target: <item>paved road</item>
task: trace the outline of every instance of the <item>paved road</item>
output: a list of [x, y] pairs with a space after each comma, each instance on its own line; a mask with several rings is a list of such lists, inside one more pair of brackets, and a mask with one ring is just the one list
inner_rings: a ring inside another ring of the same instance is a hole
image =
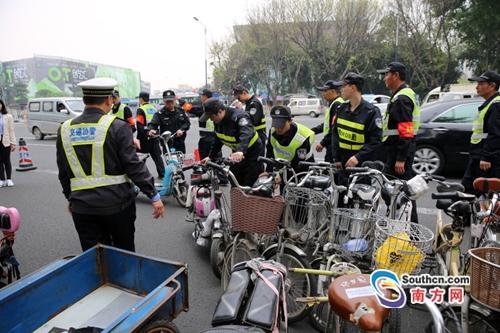
[[[49, 137], [42, 141], [33, 140], [23, 123], [16, 123], [16, 133], [18, 138], [25, 137], [34, 162], [38, 166], [37, 170], [23, 173], [15, 172], [13, 176], [16, 186], [12, 188], [0, 188], [0, 204], [4, 206], [16, 206], [22, 214], [22, 228], [18, 234], [15, 246], [15, 252], [21, 264], [22, 273], [27, 274], [58, 258], [81, 252], [77, 236], [58, 181], [55, 153], [55, 137]], [[209, 266], [207, 250], [194, 247], [191, 236], [192, 225], [184, 221], [185, 212], [171, 199], [166, 200], [166, 217], [158, 221], [153, 220], [151, 207], [144, 196], [139, 196], [137, 201], [136, 246], [137, 252], [170, 260], [186, 262], [189, 266], [190, 311], [180, 316], [176, 322], [183, 332], [197, 332], [204, 328], [209, 327], [212, 313], [221, 291], [219, 281], [212, 274]], [[428, 319], [419, 313], [409, 310], [404, 313], [406, 332], [421, 332]], [[435, 213], [429, 194], [419, 202], [422, 223], [434, 230]], [[192, 152], [198, 140], [196, 120], [192, 119], [193, 126], [188, 136], [187, 145], [188, 152]], [[307, 323], [303, 322], [294, 326], [289, 332], [314, 332]], [[319, 124], [320, 120], [306, 117], [301, 117], [296, 120], [308, 126]], [[17, 165], [17, 154], [12, 155], [13, 162]]]

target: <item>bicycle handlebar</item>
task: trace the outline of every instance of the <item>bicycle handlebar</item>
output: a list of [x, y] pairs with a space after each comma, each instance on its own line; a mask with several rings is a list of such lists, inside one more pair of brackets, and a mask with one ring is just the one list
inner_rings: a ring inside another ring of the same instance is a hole
[[267, 158], [262, 156], [259, 156], [257, 160], [263, 162], [270, 164], [276, 167], [288, 167], [292, 164], [290, 162], [282, 159]]

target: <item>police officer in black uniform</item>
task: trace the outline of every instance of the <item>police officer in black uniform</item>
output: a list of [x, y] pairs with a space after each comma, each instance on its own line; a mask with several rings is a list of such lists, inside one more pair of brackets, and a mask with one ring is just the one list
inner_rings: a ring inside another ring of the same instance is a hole
[[171, 90], [167, 90], [163, 92], [163, 99], [165, 103], [164, 107], [154, 115], [152, 120], [148, 125], [148, 129], [150, 130], [150, 134], [157, 134], [159, 128], [159, 134], [169, 130], [174, 136], [171, 143], [169, 143], [170, 148], [174, 147], [176, 151], [186, 152], [185, 143], [185, 139], [190, 126], [190, 121], [184, 110], [175, 105], [175, 93]]
[[240, 102], [245, 104], [245, 110], [250, 117], [253, 125], [259, 136], [263, 145], [261, 155], [264, 156], [267, 137], [266, 132], [266, 120], [262, 103], [260, 101], [255, 95], [250, 95], [248, 89], [242, 85], [238, 85], [233, 88], [233, 94]]
[[209, 89], [203, 89], [200, 94], [200, 98], [201, 104], [192, 107], [190, 113], [193, 114], [199, 118], [199, 133], [200, 137], [198, 143], [198, 148], [201, 160], [208, 157], [215, 136], [214, 131], [214, 125], [212, 121], [205, 115], [204, 116], [203, 103], [214, 95]]
[[[113, 100], [113, 105], [112, 112], [109, 114], [113, 115], [129, 124], [132, 131], [134, 134], [136, 131], [136, 122], [131, 110], [125, 103], [122, 103], [119, 91], [115, 89], [112, 94]], [[141, 149], [140, 142], [137, 138], [133, 138], [134, 145], [137, 149]]]
[[[272, 120], [272, 127], [269, 133], [269, 138], [266, 149], [266, 158], [277, 158], [288, 161], [293, 169], [297, 172], [307, 171], [308, 167], [303, 167], [298, 164], [302, 161], [314, 162], [313, 148], [314, 140], [314, 131], [305, 126], [292, 120], [292, 115], [290, 107], [278, 105], [273, 107], [270, 112]], [[273, 172], [273, 165], [266, 165], [266, 172]]]
[[312, 128], [315, 134], [319, 134], [321, 133], [324, 135], [320, 143], [316, 144], [316, 151], [320, 153], [326, 147], [325, 161], [332, 163], [333, 161], [331, 141], [332, 143], [332, 135], [331, 131], [333, 120], [335, 117], [335, 111], [340, 104], [344, 102], [341, 96], [341, 88], [344, 82], [340, 81], [327, 80], [322, 87], [317, 87], [316, 89], [322, 92], [322, 97], [328, 102], [329, 106], [325, 115], [324, 122]]
[[79, 84], [83, 91], [83, 100], [86, 106], [82, 115], [63, 123], [59, 130], [57, 141], [57, 163], [59, 171], [59, 180], [62, 186], [64, 195], [69, 202], [69, 206], [83, 251], [99, 243], [110, 245], [131, 251], [135, 251], [134, 238], [136, 213], [134, 183], [150, 198], [154, 209], [153, 216], [157, 218], [163, 216], [164, 206], [154, 186], [154, 179], [145, 166], [138, 158], [132, 140], [132, 134], [127, 123], [105, 114], [110, 112], [113, 104], [111, 95], [117, 81], [107, 78], [95, 78]]
[[[399, 62], [392, 62], [384, 69], [376, 71], [380, 74], [384, 74], [384, 81], [387, 88], [391, 90], [392, 95], [383, 119], [383, 129], [382, 146], [380, 150], [379, 160], [385, 161], [385, 172], [400, 179], [407, 180], [411, 179], [414, 175], [412, 166], [414, 159], [416, 147], [414, 138], [418, 131], [420, 124], [420, 108], [418, 104], [416, 94], [406, 83], [406, 69], [405, 65]], [[415, 201], [412, 201], [411, 221], [417, 223], [418, 221], [417, 206]]]
[[217, 159], [224, 145], [230, 148], [232, 152], [229, 158], [237, 163], [231, 166], [231, 170], [237, 179], [240, 185], [247, 186], [252, 186], [263, 169], [262, 163], [257, 160], [263, 150], [262, 143], [258, 134], [254, 129], [251, 119], [245, 111], [224, 106], [222, 102], [215, 98], [210, 98], [204, 104], [205, 113], [214, 123], [216, 137], [210, 151], [209, 157], [203, 160]]
[[470, 149], [469, 162], [463, 178], [462, 183], [469, 193], [474, 193], [473, 182], [477, 177], [489, 177], [500, 178], [500, 96], [499, 92], [500, 80], [500, 75], [494, 71], [488, 70], [479, 76], [470, 78], [469, 80], [477, 82], [476, 90], [478, 95], [485, 99], [485, 102], [479, 107], [477, 116], [473, 123]]
[[377, 107], [362, 98], [362, 90], [364, 82], [364, 78], [358, 74], [350, 72], [343, 78], [342, 97], [347, 101], [339, 106], [336, 111], [337, 115], [334, 121], [332, 129], [332, 137], [333, 157], [338, 168], [359, 166], [365, 161], [374, 159], [375, 153], [380, 146], [382, 134], [382, 121], [380, 111]]

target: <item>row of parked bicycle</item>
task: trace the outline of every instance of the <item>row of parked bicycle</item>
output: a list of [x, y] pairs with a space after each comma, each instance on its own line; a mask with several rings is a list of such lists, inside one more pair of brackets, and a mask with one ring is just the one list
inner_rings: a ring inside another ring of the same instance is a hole
[[[400, 276], [404, 274], [416, 274], [423, 270], [433, 275], [471, 275], [472, 281], [463, 306], [449, 306], [444, 303], [439, 309], [426, 302], [428, 310], [433, 310], [433, 319], [442, 316], [443, 320], [429, 325], [437, 331], [445, 327], [453, 327], [452, 332], [496, 332], [499, 328], [500, 293], [498, 283], [500, 279], [500, 254], [498, 233], [500, 179], [479, 179], [473, 184], [481, 196], [466, 194], [461, 184], [447, 182], [440, 176], [419, 175], [408, 181], [391, 179], [383, 173], [383, 164], [379, 162], [366, 162], [360, 167], [346, 169], [349, 181], [347, 186], [336, 185], [338, 171], [334, 164], [323, 162], [314, 163], [302, 162], [309, 170], [296, 174], [286, 161], [260, 157], [261, 161], [273, 165], [275, 172], [259, 178], [253, 187], [240, 186], [230, 170], [231, 161], [227, 159], [182, 167], [182, 156], [176, 155], [180, 172], [191, 170], [190, 185], [186, 184], [185, 204], [188, 210], [188, 219], [194, 222], [193, 238], [196, 244], [210, 248], [210, 261], [214, 274], [221, 278], [222, 288], [232, 291], [240, 283], [232, 283], [232, 274], [239, 263], [258, 258], [275, 261], [287, 268], [285, 285], [288, 322], [292, 323], [309, 316], [312, 325], [320, 332], [349, 332], [357, 330], [397, 332], [401, 327], [400, 309], [389, 310], [377, 304], [375, 295], [367, 296], [364, 302], [347, 297], [341, 277], [354, 274], [360, 278], [360, 287], [369, 286], [369, 274], [376, 269], [387, 269]], [[437, 192], [432, 194], [438, 210], [435, 233], [423, 225], [411, 222], [412, 200], [416, 200], [427, 191], [429, 182], [437, 182]], [[231, 186], [230, 193], [218, 186], [221, 175], [229, 179]], [[367, 320], [362, 320], [360, 305], [368, 302]], [[453, 222], [444, 225], [440, 212], [449, 216]], [[336, 296], [328, 302], [328, 287]], [[470, 244], [462, 244], [465, 239]]]

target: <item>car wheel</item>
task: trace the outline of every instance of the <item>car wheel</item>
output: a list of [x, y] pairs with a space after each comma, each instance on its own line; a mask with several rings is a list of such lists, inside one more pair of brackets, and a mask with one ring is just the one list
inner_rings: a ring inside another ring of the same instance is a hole
[[313, 118], [317, 118], [318, 116], [318, 114], [314, 111], [310, 111], [309, 114], [309, 116]]
[[413, 169], [415, 173], [420, 174], [428, 173], [429, 174], [438, 174], [442, 172], [445, 163], [443, 155], [438, 149], [432, 146], [425, 145], [417, 147], [413, 164]]
[[32, 130], [32, 134], [36, 137], [34, 138], [38, 140], [43, 140], [45, 136], [42, 132], [38, 127], [34, 127]]

